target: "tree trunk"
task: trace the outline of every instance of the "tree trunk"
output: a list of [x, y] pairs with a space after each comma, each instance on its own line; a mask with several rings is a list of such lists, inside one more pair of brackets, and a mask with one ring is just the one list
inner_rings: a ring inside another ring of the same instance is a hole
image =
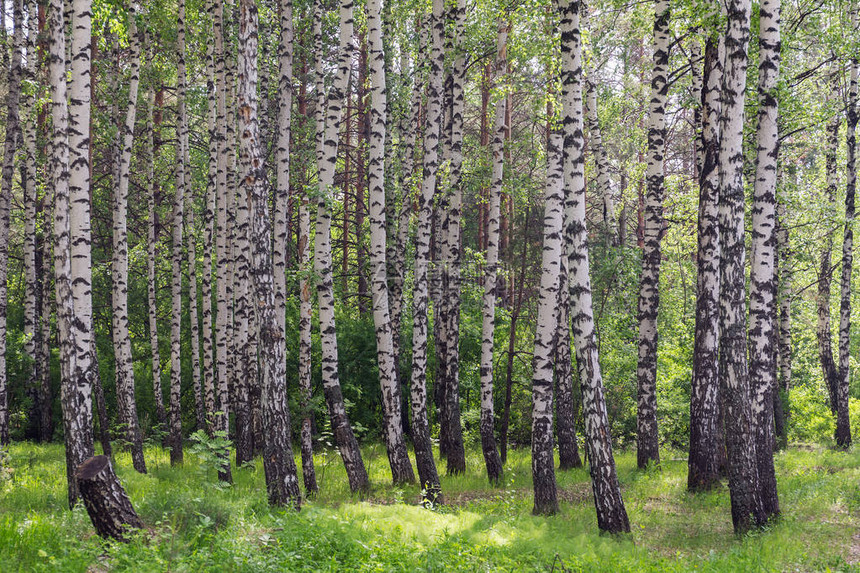
[[142, 529], [144, 525], [135, 511], [107, 456], [94, 456], [79, 465], [74, 475], [86, 508], [97, 534], [102, 537], [124, 541], [128, 541], [127, 535], [134, 529]]
[[336, 76], [328, 94], [324, 132], [318, 143], [321, 147], [319, 170], [317, 213], [314, 257], [315, 271], [318, 276], [317, 288], [319, 305], [323, 386], [334, 436], [344, 463], [352, 492], [368, 491], [370, 483], [357, 441], [350, 425], [343, 398], [338, 373], [338, 355], [335, 320], [335, 305], [333, 289], [331, 235], [331, 212], [328, 204], [334, 180], [338, 143], [337, 136], [352, 58], [351, 40], [353, 31], [353, 3], [349, 0], [342, 0], [340, 8], [340, 32], [337, 69]]
[[[791, 377], [791, 298], [792, 294], [791, 275], [787, 260], [790, 249], [788, 242], [788, 231], [784, 224], [785, 215], [785, 206], [778, 196], [776, 210], [775, 237], [776, 241], [775, 272], [777, 279], [776, 290], [779, 302], [776, 349], [777, 369], [777, 380], [773, 395], [775, 449], [787, 448], [787, 393]], [[782, 178], [781, 168], [777, 176], [778, 186]]]
[[596, 180], [597, 186], [597, 192], [602, 202], [601, 216], [605, 243], [609, 245], [613, 242], [615, 230], [615, 203], [612, 195], [608, 156], [605, 147], [602, 142], [602, 136], [597, 106], [597, 85], [590, 77], [586, 82], [586, 113], [585, 120], [590, 134], [589, 147], [594, 157], [597, 174]]
[[185, 97], [186, 85], [185, 46], [185, 0], [178, 1], [177, 29], [177, 127], [178, 143], [176, 150], [175, 194], [172, 227], [171, 287], [171, 344], [169, 408], [169, 436], [171, 465], [181, 465], [183, 460], [181, 397], [181, 346], [182, 280], [181, 267], [183, 254], [182, 249], [183, 214], [184, 210], [186, 158], [185, 145], [188, 133]]
[[[285, 349], [285, 338], [277, 315], [272, 254], [270, 243], [272, 228], [268, 205], [268, 193], [265, 176], [265, 161], [263, 156], [257, 119], [257, 38], [258, 16], [255, 0], [242, 0], [240, 4], [239, 43], [240, 49], [239, 66], [238, 109], [240, 121], [241, 161], [240, 188], [249, 201], [251, 212], [251, 251], [250, 270], [254, 291], [253, 307], [257, 315], [257, 324], [259, 329], [263, 387], [263, 410], [265, 437], [263, 460], [269, 501], [270, 505], [299, 507], [301, 498], [290, 436], [290, 417], [287, 403]], [[292, 42], [291, 36], [284, 47], [290, 50]]]
[[573, 366], [571, 349], [569, 283], [568, 272], [568, 263], [569, 255], [566, 243], [563, 247], [559, 269], [559, 282], [557, 308], [557, 329], [554, 354], [555, 378], [556, 428], [559, 453], [559, 469], [564, 470], [582, 467], [582, 461], [579, 454], [575, 425], [575, 414], [576, 410], [573, 393]]
[[113, 456], [112, 448], [110, 440], [109, 421], [106, 405], [103, 386], [98, 364], [98, 356], [95, 342], [95, 338], [91, 338], [91, 353], [94, 358], [94, 362], [92, 386], [99, 426], [98, 438], [101, 445], [103, 454], [109, 457]]
[[114, 182], [115, 188], [113, 207], [112, 314], [115, 362], [117, 403], [120, 423], [124, 428], [134, 467], [139, 473], [146, 473], [142, 439], [137, 416], [133, 363], [128, 314], [128, 269], [129, 265], [127, 219], [130, 169], [139, 82], [140, 60], [140, 40], [137, 30], [133, 3], [128, 13], [129, 23], [128, 32], [131, 64], [127, 110], [120, 131], [118, 146], [120, 153], [117, 169], [118, 180]]
[[438, 319], [443, 324], [444, 342], [444, 358], [442, 366], [443, 406], [445, 413], [442, 417], [448, 442], [446, 450], [448, 474], [460, 474], [466, 472], [466, 465], [460, 406], [459, 348], [461, 232], [462, 183], [461, 176], [463, 157], [462, 149], [463, 141], [464, 85], [466, 78], [466, 60], [462, 44], [466, 15], [465, 0], [459, 0], [449, 8], [449, 19], [453, 20], [453, 34], [448, 49], [453, 58], [450, 76], [447, 130], [448, 188], [444, 202], [445, 208], [441, 215], [441, 294]]
[[94, 454], [92, 420], [92, 392], [90, 376], [81, 376], [76, 347], [86, 344], [86, 351], [90, 351], [89, 338], [84, 342], [80, 329], [75, 323], [75, 310], [72, 286], [73, 279], [71, 242], [69, 125], [65, 60], [65, 40], [64, 3], [60, 0], [52, 0], [48, 14], [50, 39], [49, 71], [52, 100], [52, 131], [51, 178], [55, 195], [54, 208], [54, 264], [60, 355], [61, 381], [61, 399], [66, 447], [66, 463], [69, 507], [74, 507], [79, 495], [74, 473], [79, 465]]
[[650, 464], [659, 464], [659, 441], [657, 423], [656, 384], [658, 341], [657, 321], [659, 302], [659, 278], [661, 258], [660, 243], [664, 225], [663, 202], [665, 192], [664, 169], [664, 159], [666, 128], [665, 116], [668, 88], [668, 70], [670, 43], [669, 31], [670, 7], [666, 0], [655, 0], [654, 42], [653, 69], [648, 126], [648, 155], [643, 258], [639, 298], [639, 348], [637, 374], [638, 383], [637, 400], [637, 465], [642, 470]]
[[[831, 287], [833, 276], [832, 257], [833, 227], [830, 221], [825, 221], [826, 229], [820, 259], [817, 307], [818, 317], [818, 329], [817, 331], [819, 356], [828, 393], [831, 410], [836, 415], [836, 390], [839, 373], [837, 365], [833, 359], [830, 309]], [[836, 195], [838, 183], [837, 161], [838, 135], [840, 124], [840, 114], [836, 112], [826, 128], [825, 155], [827, 213], [836, 213]], [[835, 100], [838, 93], [838, 81], [836, 73], [832, 71], [830, 80], [833, 91], [830, 95], [830, 100]]]
[[427, 389], [428, 285], [428, 273], [432, 208], [438, 168], [438, 148], [442, 115], [441, 110], [443, 61], [442, 38], [444, 31], [443, 0], [433, 0], [429, 24], [432, 38], [429, 62], [428, 92], [424, 138], [424, 168], [422, 185], [418, 200], [418, 208], [413, 285], [413, 328], [411, 385], [412, 419], [412, 436], [420, 484], [430, 497], [441, 496], [441, 487], [433, 457], [427, 411]]
[[558, 330], [558, 290], [560, 286], [560, 263], [563, 251], [563, 140], [559, 133], [551, 132], [547, 144], [547, 178], [545, 186], [545, 205], [540, 293], [534, 349], [534, 369], [532, 389], [533, 402], [532, 425], [532, 467], [534, 490], [534, 514], [549, 515], [558, 512], [558, 504], [553, 452], [553, 362]]
[[[208, 164], [206, 194], [204, 217], [204, 239], [202, 289], [203, 347], [203, 387], [206, 421], [206, 430], [211, 438], [213, 434], [216, 411], [216, 383], [214, 333], [214, 322], [212, 313], [213, 301], [216, 295], [213, 291], [212, 256], [214, 248], [216, 189], [218, 162], [218, 134], [216, 126], [217, 110], [215, 87], [215, 57], [213, 43], [207, 44], [206, 55], [207, 79], [207, 121], [208, 143]], [[214, 1], [207, 0], [205, 6], [207, 14], [207, 22], [214, 18]]]
[[[851, 432], [849, 416], [850, 348], [851, 289], [853, 263], [853, 223], [855, 215], [855, 198], [857, 181], [856, 162], [856, 129], [858, 121], [857, 99], [858, 95], [858, 60], [856, 56], [851, 61], [848, 99], [846, 140], [847, 146], [847, 161], [846, 166], [847, 180], [845, 202], [845, 225], [844, 229], [840, 295], [839, 374], [836, 390], [836, 422], [835, 439], [838, 447], [846, 449], [851, 445]], [[857, 3], [853, 2], [851, 8], [851, 27], [856, 35], [857, 29]]]
[[558, 0], [558, 7], [561, 17], [561, 70], [564, 132], [565, 234], [569, 258], [569, 281], [572, 328], [582, 394], [588, 456], [590, 461], [590, 471], [599, 529], [612, 533], [630, 532], [629, 522], [622, 498], [613, 457], [610, 431], [595, 337], [586, 231], [584, 163], [583, 157], [582, 60], [579, 26], [581, 5], [578, 0]]
[[[213, 417], [213, 433], [227, 440], [229, 428], [229, 403], [228, 340], [232, 325], [232, 318], [230, 312], [229, 286], [228, 281], [231, 262], [230, 245], [228, 234], [228, 192], [227, 177], [228, 165], [227, 142], [227, 84], [225, 58], [223, 5], [215, 0], [213, 25], [216, 89], [217, 166], [216, 189], [217, 230], [216, 245], [217, 258], [216, 269], [217, 292], [216, 339], [216, 413]], [[229, 461], [229, 449], [223, 453], [219, 477], [221, 481], [232, 482], [232, 477]]]
[[415, 479], [407, 451], [401, 423], [401, 398], [393, 349], [386, 267], [385, 174], [384, 170], [387, 109], [385, 66], [382, 36], [381, 0], [367, 0], [367, 20], [369, 41], [371, 116], [369, 151], [369, 211], [370, 227], [373, 303], [373, 316], [376, 332], [379, 379], [382, 395], [384, 436], [394, 484], [412, 483]]
[[[23, 33], [24, 20], [23, 13], [23, 0], [14, 0], [13, 15], [13, 43], [11, 67], [8, 78], [8, 90], [6, 94], [7, 115], [5, 126], [5, 140], [2, 170], [0, 177], [0, 447], [9, 444], [8, 384], [6, 366], [7, 332], [7, 278], [9, 251], [9, 231], [15, 159], [20, 130], [19, 119], [19, 103], [21, 92]], [[5, 55], [7, 47], [4, 42], [2, 48]], [[6, 6], [0, 5], [4, 12]]]
[[715, 36], [706, 39], [703, 79], [700, 146], [699, 195], [696, 319], [690, 411], [690, 443], [688, 463], [688, 489], [695, 491], [709, 490], [720, 484], [719, 451], [722, 446], [719, 428], [720, 392], [719, 383], [719, 347], [720, 243], [718, 213], [719, 195], [719, 139], [720, 91], [724, 46]]
[[156, 131], [160, 128], [161, 110], [155, 115], [155, 106], [158, 99], [150, 97], [149, 108], [150, 117], [148, 122], [150, 126], [148, 146], [151, 154], [148, 167], [148, 176], [150, 184], [150, 192], [147, 199], [148, 209], [147, 270], [148, 312], [148, 316], [152, 369], [152, 375], [154, 398], [157, 419], [163, 432], [166, 428], [167, 421], [161, 382], [161, 362], [158, 338], [157, 316], [158, 312], [156, 291], [157, 281], [155, 262], [157, 254], [157, 233], [156, 207], [158, 183], [155, 174], [155, 165], [158, 147], [160, 143], [160, 134]]
[[[34, 401], [30, 413], [31, 431], [29, 436], [42, 438], [40, 423], [41, 413], [45, 407], [41, 400], [41, 381], [45, 375], [40, 357], [42, 343], [40, 323], [42, 311], [40, 285], [42, 273], [38, 263], [38, 249], [39, 239], [37, 228], [39, 214], [37, 183], [39, 176], [36, 167], [36, 115], [37, 91], [24, 96], [21, 106], [22, 141], [25, 159], [21, 169], [21, 184], [23, 188], [24, 210], [24, 234], [23, 241], [25, 297], [24, 306], [24, 343], [26, 383], [27, 394]], [[22, 70], [22, 76], [37, 85], [38, 57], [36, 53], [37, 21], [36, 0], [27, 0], [28, 28], [25, 42], [27, 63]]]
[[748, 337], [750, 368], [749, 373], [753, 395], [753, 417], [759, 494], [764, 507], [764, 518], [769, 519], [779, 514], [779, 506], [773, 456], [774, 427], [773, 422], [773, 394], [776, 388], [775, 333], [775, 264], [774, 242], [777, 160], [779, 149], [777, 121], [778, 103], [775, 93], [780, 59], [780, 0], [762, 0], [760, 7], [760, 34], [759, 45], [760, 59], [758, 79], [759, 108], [757, 134], [757, 155], [752, 214], [752, 245], [749, 306], [750, 324]]
[[[482, 308], [482, 335], [480, 369], [481, 397], [481, 407], [480, 430], [482, 446], [489, 481], [493, 484], [499, 484], [503, 476], [503, 466], [496, 446], [494, 432], [493, 383], [493, 356], [495, 325], [495, 306], [497, 290], [497, 271], [499, 256], [499, 231], [500, 205], [503, 181], [506, 95], [507, 45], [509, 25], [505, 19], [499, 19], [496, 51], [495, 82], [501, 88], [502, 94], [496, 103], [492, 148], [492, 179], [490, 193], [488, 240], [484, 279], [484, 288]], [[534, 427], [549, 431], [549, 463], [552, 468], [552, 411], [550, 405], [548, 429], [538, 425], [543, 422], [535, 418]], [[535, 415], [537, 416], [539, 399], [538, 393], [543, 387], [535, 375]], [[550, 374], [550, 401], [551, 406], [552, 378]], [[533, 436], [533, 454], [537, 439]], [[551, 476], [553, 489], [554, 494], [554, 476]], [[536, 496], [538, 489], [536, 472]], [[538, 501], [536, 497], [536, 511], [538, 511]], [[556, 510], [550, 509], [550, 514]]]
[[742, 533], [765, 522], [765, 515], [758, 488], [754, 426], [746, 348], [746, 306], [744, 222], [744, 199], [742, 142], [745, 98], [744, 88], [748, 61], [747, 55], [751, 6], [749, 0], [733, 0], [728, 6], [728, 27], [725, 38], [726, 56], [722, 87], [722, 109], [720, 121], [721, 142], [719, 159], [720, 179], [719, 226], [721, 240], [719, 370], [723, 399], [732, 520], [736, 533]]
[[71, 327], [77, 330], [75, 338], [76, 360], [72, 378], [80, 389], [84, 402], [90, 401], [94, 364], [92, 339], [93, 335], [91, 229], [90, 149], [91, 57], [92, 36], [91, 29], [91, 0], [73, 0], [71, 15], [71, 81], [69, 87], [69, 130], [68, 140], [70, 156], [69, 165], [69, 211], [71, 258], [71, 283], [74, 306], [74, 319]]

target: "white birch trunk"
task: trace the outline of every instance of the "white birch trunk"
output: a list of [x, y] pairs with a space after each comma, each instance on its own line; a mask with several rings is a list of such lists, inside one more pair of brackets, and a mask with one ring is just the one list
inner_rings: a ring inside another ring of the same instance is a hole
[[615, 533], [630, 532], [629, 522], [622, 498], [614, 461], [609, 425], [595, 334], [587, 241], [583, 147], [582, 70], [582, 55], [579, 25], [582, 6], [579, 0], [558, 0], [558, 7], [561, 17], [561, 70], [564, 136], [565, 218], [565, 238], [569, 261], [568, 275], [571, 311], [571, 329], [579, 371], [582, 395], [587, 449], [599, 530]]
[[358, 444], [350, 425], [341, 390], [338, 371], [338, 355], [335, 320], [335, 304], [333, 292], [331, 234], [331, 212], [328, 204], [333, 192], [338, 143], [338, 132], [352, 58], [353, 12], [353, 0], [342, 0], [340, 6], [340, 21], [339, 44], [336, 76], [328, 94], [323, 134], [320, 140], [318, 193], [314, 261], [314, 269], [317, 276], [317, 284], [322, 352], [322, 372], [323, 386], [334, 436], [346, 469], [352, 491], [366, 491], [370, 484]]
[[415, 478], [406, 448], [401, 422], [401, 395], [395, 369], [386, 267], [386, 247], [385, 148], [387, 113], [387, 102], [384, 55], [382, 37], [381, 0], [368, 0], [367, 9], [368, 40], [369, 48], [371, 115], [369, 141], [369, 208], [371, 279], [373, 316], [376, 334], [378, 367], [383, 409], [383, 429], [394, 484], [413, 483]]
[[177, 29], [177, 128], [178, 143], [176, 151], [175, 194], [172, 227], [171, 288], [171, 332], [169, 414], [169, 436], [171, 465], [180, 465], [183, 461], [181, 394], [181, 357], [182, 265], [183, 247], [182, 243], [184, 206], [186, 190], [186, 164], [187, 118], [185, 97], [186, 87], [185, 43], [185, 0], [178, 1]]
[[113, 205], [112, 324], [114, 344], [117, 399], [120, 423], [124, 426], [134, 468], [141, 473], [146, 473], [142, 440], [138, 421], [135, 394], [134, 373], [128, 314], [128, 270], [129, 266], [127, 218], [130, 170], [139, 83], [140, 61], [140, 39], [137, 32], [135, 8], [132, 4], [129, 11], [128, 33], [131, 58], [128, 100], [124, 121], [119, 131], [117, 177]]
[[764, 506], [765, 517], [769, 519], [779, 514], [779, 507], [773, 458], [773, 394], [776, 389], [775, 321], [776, 317], [775, 252], [775, 224], [777, 160], [779, 150], [778, 131], [778, 103], [776, 91], [780, 60], [780, 0], [761, 0], [759, 12], [760, 24], [758, 90], [759, 102], [756, 169], [752, 215], [752, 241], [749, 314], [749, 373], [753, 396], [753, 411], [759, 494]]
[[[61, 399], [66, 447], [66, 466], [68, 486], [68, 497], [70, 508], [74, 506], [79, 496], [74, 474], [77, 467], [94, 454], [92, 418], [92, 390], [89, 378], [75, 375], [79, 372], [77, 349], [82, 345], [79, 329], [74, 325], [75, 311], [73, 288], [71, 237], [70, 165], [69, 130], [65, 54], [65, 37], [64, 4], [61, 0], [52, 0], [48, 12], [49, 46], [49, 72], [52, 100], [52, 131], [51, 176], [54, 192], [54, 264], [61, 375]], [[88, 342], [85, 350], [90, 350]]]
[[[532, 382], [532, 467], [534, 490], [534, 514], [554, 515], [559, 510], [554, 466], [553, 413], [553, 397], [554, 353], [558, 327], [558, 295], [561, 259], [563, 255], [563, 195], [564, 187], [563, 164], [563, 139], [560, 133], [554, 132], [549, 135], [547, 146], [547, 174], [546, 179], [540, 290], [534, 348], [534, 370]], [[493, 243], [493, 198], [491, 194], [489, 241]]]
[[[489, 197], [489, 208], [482, 316], [481, 356], [480, 361], [481, 429], [482, 449], [490, 483], [499, 483], [503, 476], [503, 469], [494, 437], [493, 360], [497, 272], [499, 257], [499, 221], [504, 169], [504, 147], [506, 124], [507, 85], [505, 76], [507, 69], [507, 42], [510, 25], [501, 18], [498, 23], [495, 70], [495, 83], [498, 90], [492, 140], [492, 176]], [[549, 417], [550, 468], [552, 468], [552, 406], [552, 377], [550, 374], [549, 393]], [[544, 420], [536, 421], [533, 417], [533, 429], [547, 431]], [[540, 400], [545, 399], [546, 395], [534, 398], [535, 409]], [[536, 392], [547, 389], [538, 385]], [[539, 436], [538, 441], [545, 441], [546, 436]], [[554, 506], [550, 513], [557, 509], [557, 501]], [[559, 274], [556, 269], [555, 283]], [[533, 431], [533, 446], [536, 438]], [[539, 503], [536, 497], [536, 510]]]
[[664, 159], [666, 130], [665, 113], [668, 89], [668, 72], [670, 41], [670, 6], [667, 0], [655, 0], [655, 13], [653, 46], [654, 50], [648, 125], [648, 157], [646, 177], [647, 189], [645, 204], [645, 217], [643, 259], [639, 298], [639, 345], [637, 375], [638, 384], [637, 399], [637, 465], [642, 470], [650, 463], [659, 464], [659, 443], [657, 423], [656, 385], [658, 341], [657, 322], [659, 302], [659, 279], [661, 256], [660, 243], [664, 227], [663, 204], [665, 191], [664, 174]]

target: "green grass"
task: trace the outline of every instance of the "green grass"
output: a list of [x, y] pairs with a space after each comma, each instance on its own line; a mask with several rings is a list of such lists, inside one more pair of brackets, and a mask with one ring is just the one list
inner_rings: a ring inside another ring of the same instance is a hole
[[561, 571], [860, 571], [860, 450], [844, 453], [818, 448], [794, 448], [776, 455], [783, 517], [766, 530], [738, 538], [732, 534], [727, 489], [694, 496], [686, 492], [686, 456], [665, 451], [662, 471], [638, 472], [633, 453], [618, 456], [619, 473], [633, 530], [632, 539], [619, 539], [598, 535], [587, 470], [558, 472], [562, 512], [551, 518], [533, 517], [529, 452], [513, 451], [507, 464], [504, 487], [490, 489], [485, 480], [480, 450], [469, 452], [467, 475], [442, 478], [447, 504], [434, 512], [418, 506], [421, 491], [416, 487], [392, 488], [384, 451], [379, 445], [364, 448], [365, 460], [375, 488], [364, 501], [351, 494], [337, 452], [320, 453], [315, 460], [322, 493], [316, 500], [306, 502], [299, 514], [269, 509], [266, 502], [264, 478], [260, 463], [234, 470], [235, 485], [217, 488], [213, 474], [186, 453], [186, 466], [171, 469], [167, 453], [160, 449], [147, 450], [148, 476], [136, 474], [126, 453], [116, 456], [117, 471], [148, 529], [127, 544], [107, 543], [95, 536], [85, 510], [80, 505], [71, 513], [66, 507], [63, 449], [60, 445], [13, 444], [9, 453], [9, 468], [0, 480], [0, 568], [4, 571], [474, 571], [490, 570]]

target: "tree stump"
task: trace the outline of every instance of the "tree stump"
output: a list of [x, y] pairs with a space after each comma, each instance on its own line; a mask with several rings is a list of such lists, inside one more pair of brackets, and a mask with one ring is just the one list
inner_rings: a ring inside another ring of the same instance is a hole
[[143, 524], [133, 507], [111, 465], [108, 456], [100, 455], [89, 458], [79, 466], [75, 474], [80, 494], [97, 533], [102, 537], [125, 541], [125, 536], [130, 529], [142, 528]]

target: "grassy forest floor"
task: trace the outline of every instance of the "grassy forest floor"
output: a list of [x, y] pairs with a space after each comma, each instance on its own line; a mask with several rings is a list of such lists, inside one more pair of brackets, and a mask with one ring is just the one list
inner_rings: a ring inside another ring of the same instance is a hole
[[630, 540], [598, 535], [587, 469], [558, 473], [561, 514], [548, 518], [532, 516], [531, 468], [527, 449], [510, 453], [503, 488], [487, 486], [480, 450], [469, 452], [467, 475], [442, 478], [447, 504], [436, 510], [420, 508], [418, 487], [392, 488], [384, 449], [378, 445], [363, 449], [375, 490], [363, 501], [349, 493], [345, 474], [336, 451], [320, 453], [316, 461], [321, 492], [318, 499], [306, 502], [299, 514], [274, 510], [267, 507], [262, 466], [258, 463], [235, 470], [233, 487], [218, 487], [213, 471], [187, 452], [185, 466], [171, 469], [167, 452], [157, 447], [147, 450], [148, 476], [134, 473], [129, 456], [120, 452], [114, 465], [147, 529], [129, 544], [107, 544], [95, 536], [84, 507], [67, 510], [63, 446], [13, 444], [0, 477], [0, 569], [6, 571], [440, 571], [517, 570], [562, 571], [860, 571], [860, 450], [838, 452], [820, 448], [792, 448], [776, 455], [782, 518], [767, 529], [738, 539], [732, 533], [727, 489], [696, 495], [686, 493], [686, 455], [665, 451], [662, 471], [636, 472], [635, 453], [622, 453], [617, 457], [624, 495], [633, 530]]

